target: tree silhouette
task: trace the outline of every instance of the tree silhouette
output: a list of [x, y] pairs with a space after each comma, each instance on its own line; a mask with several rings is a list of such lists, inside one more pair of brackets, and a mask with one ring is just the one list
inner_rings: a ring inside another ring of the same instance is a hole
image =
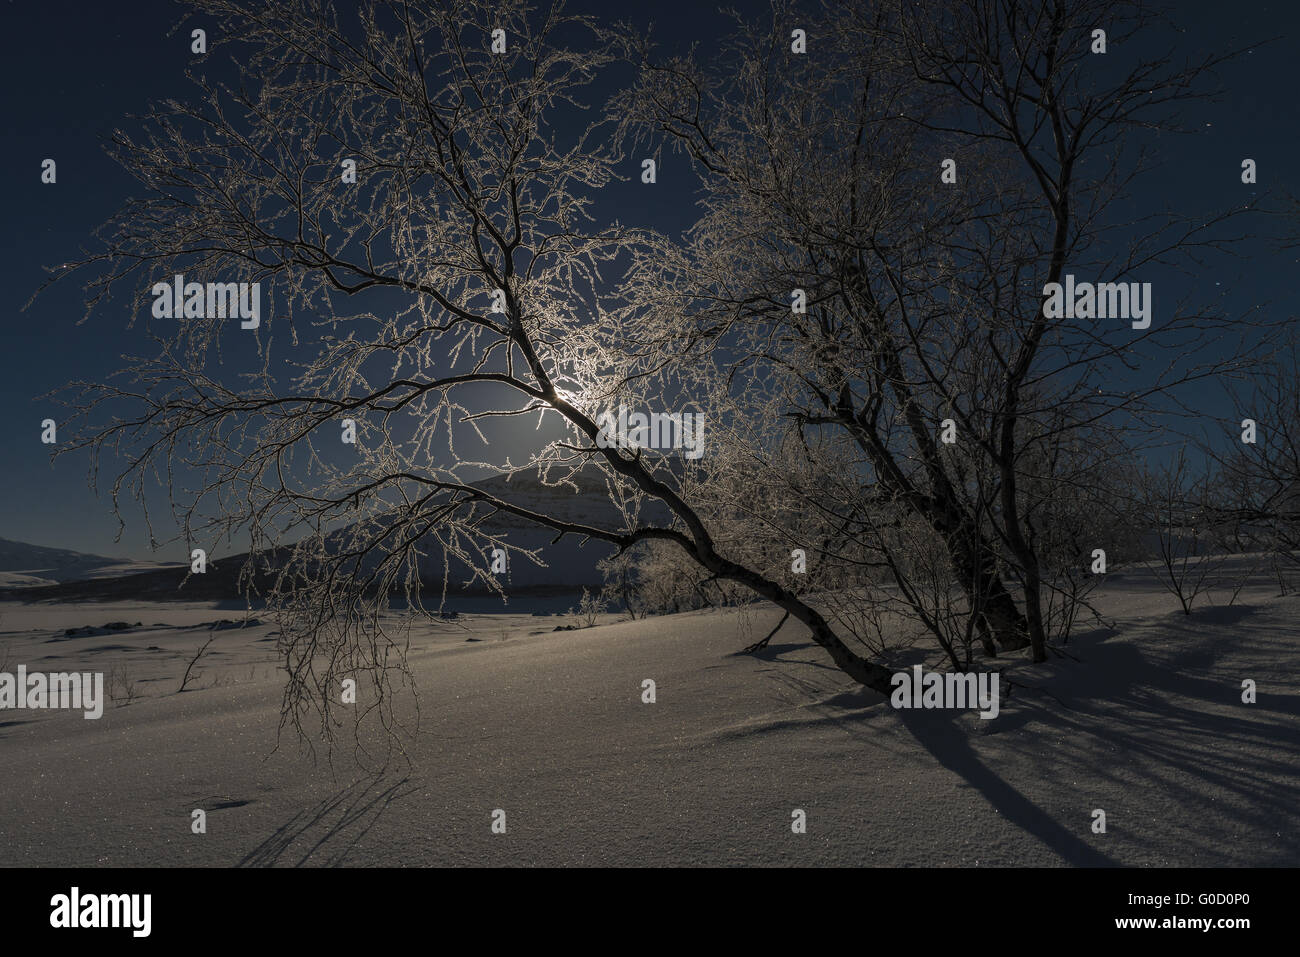
[[[87, 313], [124, 287], [144, 316], [154, 282], [258, 282], [265, 295], [261, 326], [249, 332], [222, 318], [147, 319], [159, 350], [130, 364], [117, 384], [77, 383], [71, 401], [82, 411], [76, 447], [121, 456], [111, 492], [143, 495], [152, 475], [164, 475], [186, 541], [245, 534], [272, 575], [265, 597], [282, 614], [279, 647], [288, 674], [282, 726], [318, 716], [328, 736], [340, 677], [371, 675], [376, 713], [392, 721], [391, 676], [405, 666], [405, 635], [381, 617], [396, 593], [424, 612], [420, 558], [436, 551], [470, 568], [482, 585], [499, 588], [482, 557], [496, 547], [529, 558], [487, 522], [499, 512], [624, 552], [643, 543], [677, 548], [709, 578], [739, 584], [803, 624], [843, 672], [885, 693], [891, 677], [842, 607], [874, 608], [883, 581], [966, 668], [972, 637], [990, 654], [1030, 646], [1041, 661], [1050, 634], [1044, 614], [1070, 553], [1046, 563], [1040, 531], [1087, 463], [1055, 453], [1115, 436], [1119, 419], [1140, 430], [1170, 391], [1229, 367], [1236, 357], [1188, 358], [1221, 328], [1221, 318], [1164, 301], [1152, 327], [1046, 317], [1042, 289], [1071, 271], [1114, 282], [1229, 239], [1218, 220], [1116, 219], [1111, 210], [1137, 170], [1121, 161], [1130, 130], [1163, 122], [1219, 57], [1182, 69], [1159, 57], [1117, 74], [1089, 50], [1098, 23], [1119, 43], [1146, 24], [1139, 4], [1062, 0], [777, 4], [762, 22], [742, 22], [724, 48], [664, 59], [636, 32], [522, 2], [360, 3], [355, 18], [306, 0], [199, 0], [217, 53], [231, 51], [238, 81], [197, 79], [194, 98], [163, 103], [109, 145], [144, 190], [103, 228], [101, 248], [58, 270], [53, 281], [88, 268]], [[524, 463], [558, 489], [599, 482], [622, 521], [585, 521], [478, 487], [469, 477], [493, 465], [456, 454], [456, 429], [516, 416], [547, 424]], [[684, 242], [596, 216], [593, 196], [666, 142], [685, 150], [704, 184], [701, 218]], [[698, 459], [601, 444], [600, 415], [622, 404], [648, 410], [690, 407], [706, 414], [706, 453]], [[583, 98], [620, 62], [635, 76], [597, 112]], [[791, 578], [790, 550], [807, 549], [810, 580]], [[792, 52], [790, 27], [804, 25], [814, 52]], [[337, 428], [353, 419], [358, 443], [341, 455]], [[815, 599], [812, 581], [842, 604], [833, 615]], [[941, 182], [941, 160], [956, 157], [957, 183]], [[1153, 374], [1139, 385], [1121, 371], [1142, 362]]]

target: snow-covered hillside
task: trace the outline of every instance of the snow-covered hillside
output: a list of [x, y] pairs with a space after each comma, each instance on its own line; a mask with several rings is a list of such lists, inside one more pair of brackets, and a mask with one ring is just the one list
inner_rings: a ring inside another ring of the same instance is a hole
[[[0, 549], [0, 572], [11, 571], [8, 579], [0, 575], [0, 588], [22, 589], [10, 596], [22, 600], [70, 600], [77, 601], [234, 599], [240, 595], [237, 576], [245, 555], [214, 556], [206, 575], [192, 576], [182, 585], [188, 569], [178, 565], [131, 563], [0, 540], [9, 550]], [[570, 535], [553, 544], [555, 532], [515, 515], [499, 512], [484, 524], [484, 528], [513, 546], [537, 553], [541, 565], [517, 555], [509, 563], [503, 580], [507, 591], [577, 593], [583, 586], [600, 587], [603, 578], [596, 564], [614, 550], [607, 544]], [[479, 487], [521, 506], [559, 519], [619, 531], [627, 521], [608, 495], [602, 480], [581, 477], [577, 487], [543, 485], [535, 470], [522, 470], [474, 483]], [[444, 553], [432, 536], [420, 544], [425, 556], [421, 562], [422, 581], [427, 591], [440, 591], [444, 569]], [[473, 576], [464, 564], [451, 560], [450, 593], [461, 593]], [[666, 517], [663, 509], [642, 513], [641, 520]], [[482, 583], [472, 583], [467, 590], [474, 594], [486, 592]], [[490, 566], [490, 555], [482, 555], [482, 568]]]
[[32, 544], [0, 538], [0, 586], [40, 585], [93, 579], [118, 577], [168, 567], [164, 564], [136, 562]]
[[[0, 638], [10, 665], [115, 670], [135, 681], [140, 697], [89, 722], [76, 713], [6, 712], [0, 718], [0, 864], [97, 865], [759, 864], [764, 865], [1300, 865], [1300, 601], [1261, 581], [1230, 605], [1224, 592], [1185, 617], [1149, 572], [1113, 573], [1096, 597], [1116, 628], [1084, 630], [1045, 667], [1004, 659], [1010, 693], [993, 721], [968, 712], [895, 710], [881, 696], [857, 689], [796, 626], [787, 625], [761, 657], [735, 656], [736, 650], [776, 622], [778, 612], [706, 611], [556, 633], [553, 619], [482, 615], [424, 627], [413, 636], [411, 663], [421, 696], [420, 728], [386, 774], [369, 774], [346, 739], [332, 768], [300, 756], [290, 740], [273, 755], [281, 692], [269, 623], [220, 630], [198, 689], [175, 693], [187, 659], [227, 612], [178, 604], [85, 606], [0, 605]], [[65, 629], [116, 619], [132, 624], [119, 634], [68, 635]], [[191, 834], [190, 813], [207, 809], [207, 834]], [[492, 812], [506, 811], [507, 833], [491, 833]], [[807, 834], [790, 829], [795, 810], [806, 812]], [[1258, 685], [1255, 704], [1241, 701], [1246, 678]], [[1092, 831], [1097, 809], [1106, 812], [1106, 833]], [[655, 702], [643, 702], [645, 680], [655, 681]], [[407, 695], [399, 713], [413, 722], [414, 702]]]

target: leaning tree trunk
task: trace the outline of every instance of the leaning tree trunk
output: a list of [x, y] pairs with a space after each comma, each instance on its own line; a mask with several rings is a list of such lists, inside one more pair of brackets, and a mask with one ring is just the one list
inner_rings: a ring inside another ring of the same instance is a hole
[[933, 526], [942, 536], [947, 547], [954, 567], [973, 609], [980, 609], [977, 624], [984, 649], [989, 654], [992, 640], [1004, 651], [1019, 650], [1031, 644], [1031, 625], [1019, 608], [997, 572], [995, 551], [971, 520], [950, 506], [933, 517]]
[[[1046, 636], [1041, 604], [1042, 592], [1041, 574], [1036, 553], [1024, 534], [1017, 495], [1017, 476], [1012, 452], [1016, 417], [1008, 414], [1002, 425], [1001, 493], [1006, 539], [1019, 566], [1024, 588], [1027, 616], [1026, 629], [1034, 663], [1046, 661]], [[1012, 388], [1011, 397], [1013, 403], [1017, 398], [1017, 392]]]
[[846, 645], [822, 615], [792, 592], [774, 581], [720, 556], [709, 546], [700, 547], [697, 543], [697, 560], [717, 575], [743, 584], [780, 607], [786, 612], [809, 627], [814, 640], [828, 652], [838, 668], [865, 686], [886, 695], [892, 694], [892, 671], [857, 654]]

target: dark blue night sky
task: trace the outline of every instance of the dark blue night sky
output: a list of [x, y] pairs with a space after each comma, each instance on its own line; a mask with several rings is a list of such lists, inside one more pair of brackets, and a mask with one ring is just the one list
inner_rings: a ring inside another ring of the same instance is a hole
[[[0, 409], [4, 410], [0, 487], [0, 537], [103, 554], [175, 560], [175, 555], [151, 556], [143, 524], [130, 521], [120, 543], [108, 499], [94, 497], [86, 486], [86, 460], [61, 459], [53, 470], [39, 436], [39, 420], [59, 413], [41, 395], [74, 379], [102, 379], [119, 367], [121, 355], [149, 350], [141, 329], [127, 329], [128, 316], [106, 310], [82, 324], [81, 287], [74, 282], [52, 289], [25, 312], [21, 309], [45, 277], [43, 267], [68, 260], [132, 190], [132, 181], [102, 152], [101, 139], [130, 114], [143, 112], [151, 99], [188, 96], [189, 29], [205, 25], [198, 16], [167, 36], [186, 12], [175, 4], [145, 0], [106, 3], [12, 0], [0, 6], [5, 130], [2, 155], [4, 231], [0, 265], [5, 346], [0, 354]], [[1190, 58], [1258, 42], [1258, 46], [1219, 72], [1227, 94], [1220, 102], [1195, 105], [1195, 134], [1159, 141], [1160, 174], [1145, 181], [1143, 198], [1151, 208], [1211, 209], [1249, 202], [1255, 191], [1300, 196], [1300, 116], [1294, 70], [1300, 57], [1300, 4], [1228, 4], [1198, 0], [1174, 5], [1183, 30], [1166, 38]], [[1245, 248], [1248, 254], [1194, 280], [1231, 289], [1230, 312], [1265, 303], [1276, 319], [1295, 316], [1298, 251], [1282, 252], [1261, 242]], [[661, 40], [707, 45], [728, 23], [711, 5], [665, 0], [644, 4], [590, 0], [570, 4], [570, 10], [644, 23], [653, 18]], [[613, 187], [603, 200], [615, 205], [619, 220], [677, 232], [693, 219], [693, 180], [665, 165], [653, 196], [634, 182]], [[1258, 162], [1258, 188], [1240, 182], [1240, 161], [1247, 155]], [[41, 185], [40, 162], [47, 156], [58, 160], [58, 184]], [[766, 6], [738, 3], [741, 10]]]

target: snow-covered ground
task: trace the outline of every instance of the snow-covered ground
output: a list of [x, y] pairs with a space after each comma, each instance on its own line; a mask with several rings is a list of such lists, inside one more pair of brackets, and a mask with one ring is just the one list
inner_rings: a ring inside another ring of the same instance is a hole
[[[367, 774], [347, 747], [314, 765], [289, 738], [274, 752], [281, 694], [271, 622], [220, 630], [194, 690], [175, 693], [186, 663], [218, 620], [244, 617], [229, 607], [178, 604], [0, 605], [0, 670], [115, 670], [136, 682], [137, 698], [89, 722], [77, 712], [0, 711], [0, 865], [830, 864], [835, 865], [1299, 865], [1300, 861], [1300, 598], [1277, 598], [1275, 586], [1249, 587], [1231, 607], [1219, 591], [1186, 618], [1149, 573], [1130, 571], [1110, 575], [1098, 603], [1118, 628], [1084, 630], [1047, 666], [1012, 665], [1006, 673], [1014, 686], [995, 720], [980, 720], [973, 712], [895, 711], [883, 697], [854, 687], [796, 625], [787, 624], [761, 658], [733, 654], [776, 622], [780, 613], [699, 612], [557, 632], [561, 618], [474, 614], [417, 631], [411, 658], [420, 693], [420, 730], [385, 774]], [[191, 834], [191, 811], [207, 811], [207, 834]], [[1258, 702], [1242, 704], [1242, 680], [1257, 682]], [[793, 810], [806, 811], [807, 834], [791, 832]], [[1095, 809], [1106, 811], [1106, 834], [1092, 833]], [[642, 703], [644, 679], [656, 682], [656, 703]], [[506, 812], [506, 834], [491, 831], [496, 808]], [[398, 710], [413, 718], [409, 695]]]

